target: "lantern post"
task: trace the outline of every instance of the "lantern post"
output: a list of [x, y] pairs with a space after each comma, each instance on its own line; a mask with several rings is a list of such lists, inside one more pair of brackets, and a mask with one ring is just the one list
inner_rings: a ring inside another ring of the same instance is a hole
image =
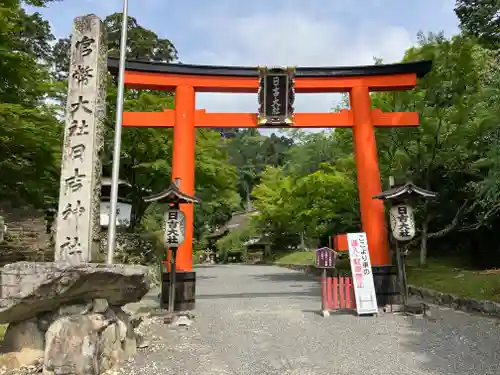
[[421, 188], [410, 182], [403, 184], [394, 185], [393, 179], [391, 177], [389, 189], [373, 197], [373, 199], [379, 199], [389, 202], [389, 215], [391, 231], [390, 237], [395, 241], [389, 241], [395, 244], [395, 249], [398, 271], [399, 285], [403, 301], [403, 310], [408, 310], [408, 291], [405, 262], [406, 253], [401, 253], [401, 247], [402, 243], [412, 240], [415, 236], [416, 232], [416, 228], [413, 210], [415, 203], [420, 200], [437, 197], [437, 193]]
[[[184, 214], [180, 209], [180, 204], [191, 204], [200, 202], [198, 198], [189, 196], [180, 191], [181, 178], [176, 178], [169, 188], [160, 193], [144, 198], [145, 202], [156, 202], [168, 204], [164, 217], [164, 244], [170, 251], [170, 268], [168, 285], [168, 289], [164, 287], [165, 272], [162, 273], [161, 305], [168, 301], [168, 312], [173, 313], [176, 309], [175, 303], [176, 285], [176, 259], [178, 246], [181, 246], [185, 239], [186, 225], [186, 219]], [[194, 283], [193, 288], [190, 293], [193, 294], [192, 298], [194, 299]], [[179, 310], [182, 306], [182, 301], [180, 301]]]

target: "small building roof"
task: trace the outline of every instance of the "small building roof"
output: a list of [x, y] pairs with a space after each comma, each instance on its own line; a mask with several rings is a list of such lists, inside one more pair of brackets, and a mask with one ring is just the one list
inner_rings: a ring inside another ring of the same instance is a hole
[[144, 198], [144, 202], [154, 202], [156, 201], [160, 203], [176, 203], [180, 204], [187, 203], [199, 203], [200, 199], [193, 196], [193, 197], [186, 194], [182, 193], [175, 183], [171, 183], [169, 187], [160, 193], [154, 194]]
[[406, 196], [419, 196], [427, 198], [432, 198], [437, 197], [437, 193], [424, 189], [417, 186], [411, 182], [395, 186], [374, 196], [373, 199], [388, 200], [399, 198], [400, 200]]
[[239, 228], [243, 228], [243, 229], [247, 227], [251, 217], [252, 216], [259, 214], [259, 210], [253, 210], [251, 211], [237, 212], [233, 213], [231, 219], [225, 224], [212, 233], [206, 236], [209, 238], [216, 238], [221, 237], [232, 230]]

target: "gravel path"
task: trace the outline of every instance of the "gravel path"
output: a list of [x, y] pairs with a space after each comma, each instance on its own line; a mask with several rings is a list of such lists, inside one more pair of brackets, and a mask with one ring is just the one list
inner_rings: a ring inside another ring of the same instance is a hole
[[500, 374], [500, 327], [498, 321], [449, 310], [442, 311], [440, 319], [434, 320], [386, 314], [375, 317], [358, 317], [345, 314], [323, 318], [316, 313], [320, 306], [318, 281], [293, 271], [271, 266], [204, 266], [197, 268], [197, 301], [196, 320], [190, 328], [169, 328], [159, 319], [153, 320], [148, 327], [152, 343], [147, 349], [142, 349], [134, 361], [125, 366], [123, 374], [152, 375], [176, 374], [203, 375], [227, 374], [240, 375], [291, 374], [382, 375], [392, 374], [417, 375], [438, 375], [448, 374], [479, 375]]

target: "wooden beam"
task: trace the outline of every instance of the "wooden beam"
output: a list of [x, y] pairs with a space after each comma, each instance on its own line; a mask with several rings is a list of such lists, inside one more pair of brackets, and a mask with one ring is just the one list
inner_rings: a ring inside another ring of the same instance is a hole
[[[252, 128], [257, 127], [257, 114], [251, 113], [210, 113], [202, 109], [195, 111], [195, 123], [197, 128]], [[351, 110], [342, 110], [344, 111], [329, 113], [299, 113], [295, 114], [295, 124], [289, 127], [302, 128], [319, 128], [352, 127], [354, 123]], [[175, 110], [167, 110], [163, 112], [124, 112], [123, 123], [123, 127], [173, 127], [175, 122]], [[398, 127], [419, 126], [419, 117], [417, 112], [401, 112], [385, 113], [378, 109], [371, 110], [373, 124], [377, 127]], [[266, 128], [266, 126], [261, 126], [261, 128]]]
[[[166, 73], [160, 73], [133, 71], [125, 71], [125, 85], [130, 88], [139, 89], [173, 91], [178, 86], [188, 85], [194, 87], [197, 92], [253, 93], [257, 93], [258, 87], [258, 78], [252, 77], [215, 76], [205, 75], [186, 75]], [[392, 91], [407, 90], [415, 87], [417, 78], [415, 73], [407, 73], [403, 74], [370, 76], [338, 77], [295, 77], [295, 89], [297, 93], [330, 93], [349, 92], [353, 87], [366, 86], [372, 91]]]

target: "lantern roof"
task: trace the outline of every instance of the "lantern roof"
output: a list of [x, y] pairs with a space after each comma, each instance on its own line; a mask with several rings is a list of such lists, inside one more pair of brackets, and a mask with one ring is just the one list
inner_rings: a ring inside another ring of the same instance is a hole
[[187, 203], [199, 203], [200, 199], [193, 196], [190, 196], [181, 192], [179, 188], [175, 183], [171, 183], [171, 185], [166, 189], [159, 193], [155, 194], [149, 196], [144, 198], [144, 202], [149, 202], [172, 203], [182, 204]]
[[434, 192], [421, 188], [417, 186], [411, 182], [408, 182], [405, 184], [396, 185], [389, 189], [380, 193], [380, 194], [374, 196], [373, 199], [388, 200], [402, 199], [407, 198], [414, 197], [435, 198], [438, 194]]

